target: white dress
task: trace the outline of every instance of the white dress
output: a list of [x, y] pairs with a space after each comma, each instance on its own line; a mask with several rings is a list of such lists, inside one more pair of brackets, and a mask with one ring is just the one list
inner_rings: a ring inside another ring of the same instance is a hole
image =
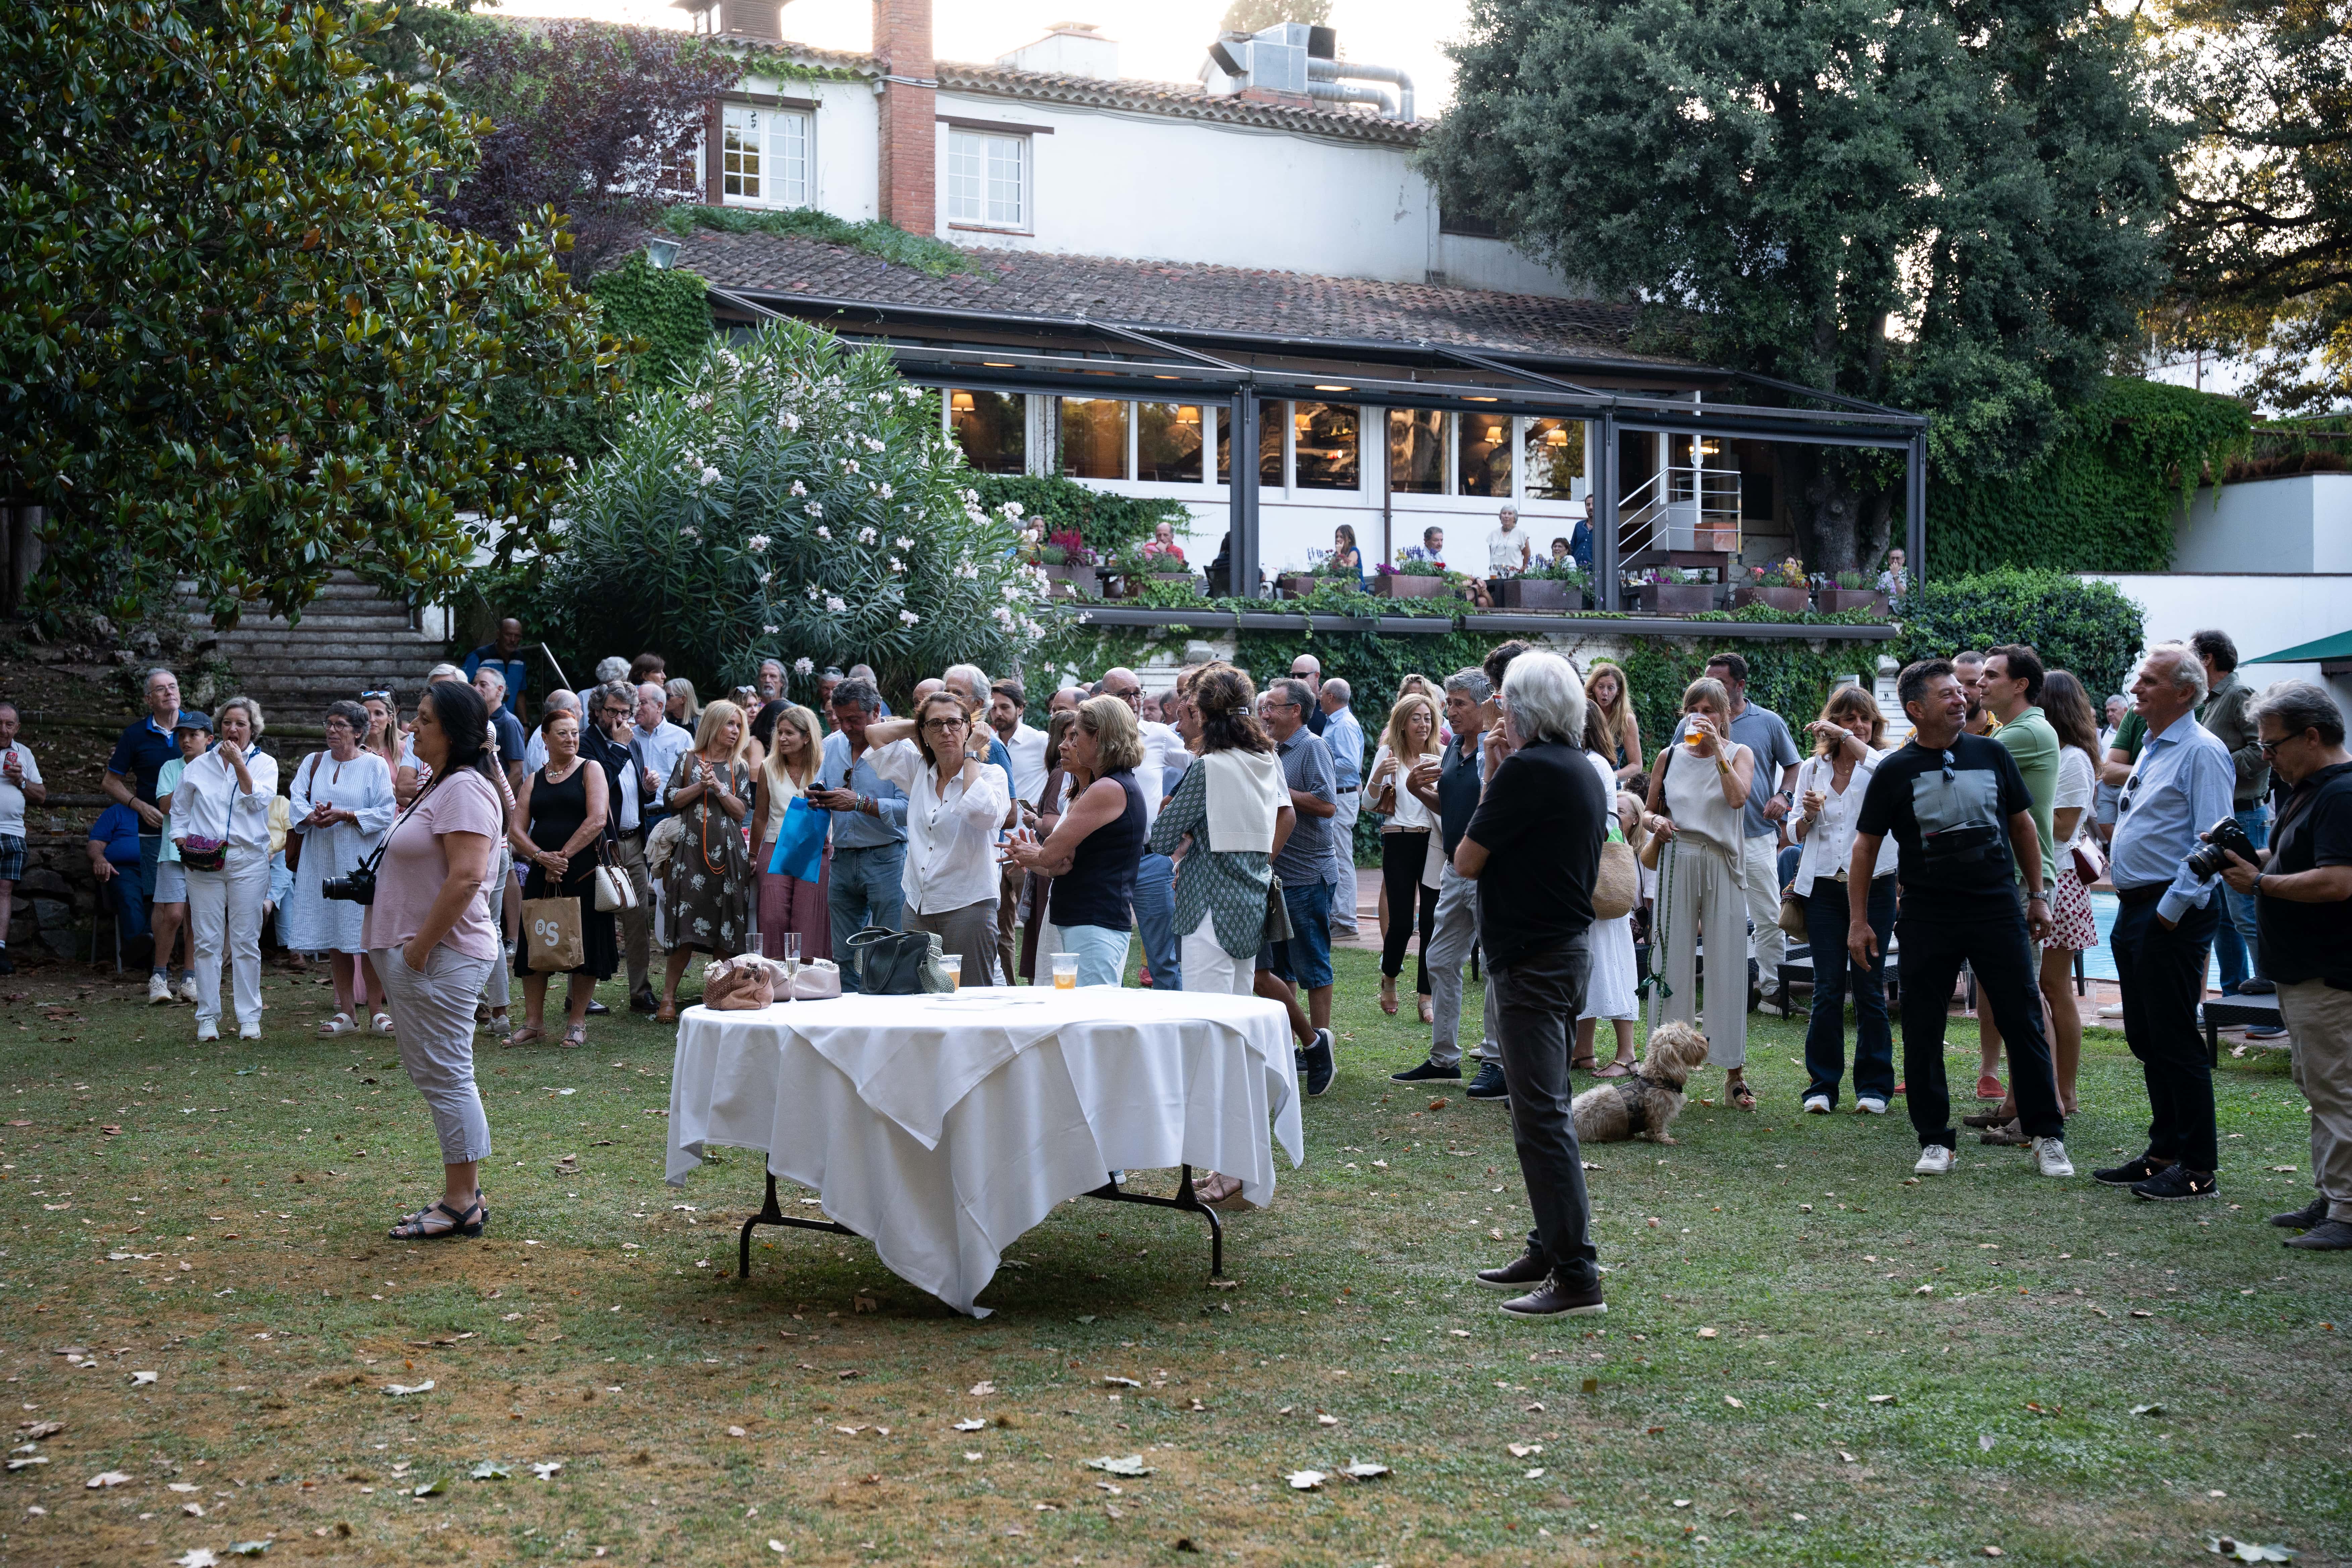
[[[292, 952], [363, 952], [364, 906], [347, 900], [326, 900], [319, 890], [325, 879], [345, 876], [373, 852], [397, 815], [392, 773], [382, 756], [363, 750], [348, 762], [338, 763], [330, 752], [319, 752], [299, 763], [293, 773], [289, 805], [293, 832], [300, 834], [303, 847], [293, 889], [278, 914], [280, 942]], [[320, 801], [354, 813], [358, 820], [305, 831], [300, 826]]]
[[[1638, 1016], [1636, 954], [1631, 913], [1610, 920], [1595, 921], [1591, 930], [1591, 967], [1584, 1005], [1578, 1018], [1632, 1019]], [[1594, 752], [1585, 753], [1600, 775], [1613, 815], [1617, 790], [1613, 762]]]

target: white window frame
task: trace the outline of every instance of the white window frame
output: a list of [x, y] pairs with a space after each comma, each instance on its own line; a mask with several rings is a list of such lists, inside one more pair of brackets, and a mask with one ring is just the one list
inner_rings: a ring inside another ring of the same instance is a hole
[[[1034, 231], [1034, 138], [1028, 132], [994, 132], [951, 125], [948, 126], [944, 195], [947, 221], [954, 227], [1026, 233]], [[1013, 165], [1012, 203], [1008, 205], [999, 200], [1000, 159], [1009, 158]]]
[[[723, 205], [783, 209], [812, 205], [814, 179], [814, 115], [807, 110], [729, 101], [722, 106], [721, 144], [719, 149]], [[757, 169], [746, 174], [726, 170], [731, 141], [757, 159]], [[729, 180], [757, 188], [727, 190]]]

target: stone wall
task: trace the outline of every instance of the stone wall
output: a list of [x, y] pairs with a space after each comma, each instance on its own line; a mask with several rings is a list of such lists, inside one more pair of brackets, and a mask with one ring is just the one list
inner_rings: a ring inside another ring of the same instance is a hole
[[[12, 956], [19, 959], [41, 953], [78, 962], [86, 961], [90, 950], [90, 927], [99, 909], [99, 893], [87, 856], [87, 820], [81, 827], [64, 831], [28, 830], [26, 872], [16, 886], [6, 940]], [[100, 808], [53, 810], [35, 808], [34, 818], [57, 817], [61, 823], [77, 816], [92, 820]], [[110, 961], [111, 942], [101, 943], [101, 961]]]

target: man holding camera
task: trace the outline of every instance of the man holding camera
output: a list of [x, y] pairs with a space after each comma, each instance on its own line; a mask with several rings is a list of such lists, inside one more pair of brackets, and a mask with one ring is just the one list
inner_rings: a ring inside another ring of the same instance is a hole
[[2327, 690], [2308, 681], [2287, 681], [2274, 686], [2252, 705], [2262, 755], [2291, 790], [2279, 814], [2272, 849], [2252, 858], [2229, 850], [2222, 877], [2256, 908], [2262, 969], [2274, 984], [2282, 1016], [2293, 1035], [2293, 1080], [2311, 1106], [2314, 1178], [2319, 1195], [2303, 1209], [2271, 1216], [2272, 1225], [2304, 1232], [2284, 1245], [2305, 1250], [2352, 1250], [2352, 754], [2346, 751], [2344, 717]]
[[2111, 934], [2128, 1045], [2141, 1062], [2152, 1109], [2147, 1152], [2123, 1165], [2093, 1172], [2095, 1179], [2155, 1202], [2208, 1199], [2217, 1196], [2218, 1134], [2210, 1060], [2197, 1021], [2220, 907], [2216, 880], [2191, 863], [2204, 829], [2233, 817], [2234, 769], [2229, 749], [2194, 717], [2208, 690], [2204, 667], [2189, 647], [2175, 643], [2152, 647], [2141, 662], [2131, 689], [2147, 736], [2119, 798], [2109, 873], [2120, 905]]

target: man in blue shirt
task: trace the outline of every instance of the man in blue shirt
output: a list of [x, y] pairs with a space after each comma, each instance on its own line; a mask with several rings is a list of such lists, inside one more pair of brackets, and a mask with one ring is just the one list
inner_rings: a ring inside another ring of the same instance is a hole
[[1595, 544], [1596, 498], [1589, 493], [1583, 500], [1584, 515], [1576, 522], [1570, 540], [1569, 553], [1576, 568], [1588, 573], [1591, 571]]
[[855, 679], [844, 680], [832, 694], [835, 731], [824, 740], [816, 786], [807, 795], [811, 805], [832, 814], [830, 826], [834, 854], [828, 899], [833, 943], [845, 991], [860, 989], [847, 940], [868, 925], [900, 930], [903, 921], [907, 799], [898, 787], [874, 772], [866, 742], [866, 725], [880, 716], [882, 700], [871, 682]]
[[520, 652], [525, 630], [519, 620], [510, 617], [500, 620], [494, 641], [472, 650], [464, 660], [463, 671], [469, 683], [485, 665], [497, 669], [505, 679], [504, 711], [520, 721], [524, 716], [523, 695], [526, 689], [528, 666]]
[[1335, 937], [1355, 938], [1357, 897], [1354, 831], [1360, 812], [1365, 736], [1350, 708], [1351, 689], [1347, 680], [1336, 677], [1321, 682], [1317, 700], [1326, 720], [1322, 737], [1330, 753], [1334, 780], [1336, 810], [1331, 823], [1333, 843], [1328, 880], [1333, 884], [1330, 926]]
[[87, 846], [93, 879], [103, 887], [111, 883], [118, 928], [126, 949], [142, 944], [151, 935], [148, 905], [135, 895], [141, 877], [141, 821], [128, 804], [117, 803], [105, 808], [89, 832]]
[[[102, 789], [115, 802], [128, 806], [138, 816], [141, 851], [137, 879], [119, 889], [121, 902], [139, 904], [143, 930], [153, 894], [157, 861], [162, 847], [165, 813], [156, 805], [156, 779], [164, 764], [181, 754], [174, 732], [180, 715], [180, 688], [173, 672], [158, 668], [149, 672], [143, 686], [148, 715], [126, 728], [119, 740], [101, 779]], [[170, 1001], [168, 985], [163, 996], [152, 1000]]]
[[2142, 1064], [2152, 1110], [2147, 1152], [2123, 1165], [2094, 1172], [2095, 1178], [2154, 1201], [2207, 1200], [2217, 1195], [2218, 1136], [2210, 1067], [2198, 1020], [2219, 913], [2215, 881], [2200, 879], [2184, 864], [2203, 831], [2233, 816], [2235, 769], [2229, 749], [2195, 718], [2208, 690], [2204, 667], [2186, 645], [2164, 644], [2148, 650], [2131, 688], [2148, 736], [2120, 795], [2109, 872], [2120, 905], [2111, 936], [2130, 1048]]
[[[1268, 944], [1257, 956], [1258, 994], [1289, 1003], [1295, 1035], [1306, 1042], [1297, 1062], [1308, 1096], [1321, 1095], [1329, 1086], [1335, 1068], [1329, 1024], [1333, 973], [1330, 962], [1328, 857], [1336, 796], [1328, 748], [1305, 727], [1307, 714], [1317, 704], [1304, 679], [1275, 680], [1261, 700], [1262, 721], [1276, 746], [1297, 825], [1270, 868], [1282, 883], [1284, 904], [1295, 934], [1285, 942]], [[1307, 993], [1307, 1011], [1304, 1018], [1298, 1014], [1296, 993]]]

